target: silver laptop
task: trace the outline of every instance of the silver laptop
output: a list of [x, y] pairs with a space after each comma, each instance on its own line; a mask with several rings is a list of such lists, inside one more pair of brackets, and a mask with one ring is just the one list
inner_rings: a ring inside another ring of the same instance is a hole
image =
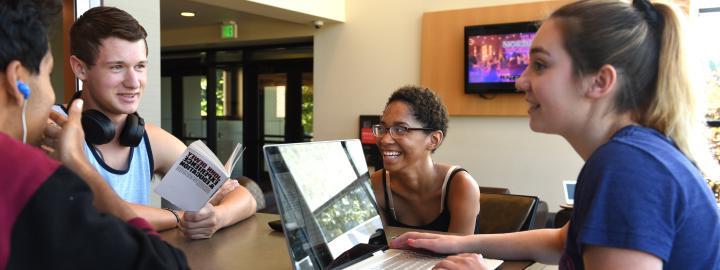
[[[358, 269], [431, 269], [443, 256], [429, 253], [387, 249], [387, 241], [369, 180], [369, 175], [360, 140], [345, 140], [275, 145], [268, 145], [264, 147], [265, 158], [268, 168], [284, 231], [293, 269], [333, 269], [337, 268]], [[494, 268], [503, 261], [487, 260]]]

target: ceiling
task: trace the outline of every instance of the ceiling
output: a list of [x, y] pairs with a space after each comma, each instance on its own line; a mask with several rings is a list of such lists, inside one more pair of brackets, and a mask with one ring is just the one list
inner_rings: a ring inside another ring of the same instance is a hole
[[[163, 30], [202, 26], [219, 25], [224, 21], [233, 20], [239, 23], [243, 21], [254, 20], [252, 21], [263, 20], [276, 20], [274, 19], [235, 10], [218, 7], [187, 0], [160, 0], [161, 29]], [[183, 17], [179, 14], [184, 11], [189, 11], [197, 13], [195, 17]]]

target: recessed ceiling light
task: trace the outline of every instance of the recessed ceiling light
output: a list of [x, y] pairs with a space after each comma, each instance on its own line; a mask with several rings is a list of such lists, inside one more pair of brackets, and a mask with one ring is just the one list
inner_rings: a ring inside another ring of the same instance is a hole
[[181, 12], [180, 15], [184, 17], [194, 17], [196, 14], [193, 12], [189, 12], [185, 11], [187, 12]]

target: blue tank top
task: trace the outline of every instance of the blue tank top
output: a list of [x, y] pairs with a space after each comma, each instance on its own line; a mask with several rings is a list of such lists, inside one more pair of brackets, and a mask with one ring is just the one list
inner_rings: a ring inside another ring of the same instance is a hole
[[[122, 199], [132, 203], [147, 205], [150, 203], [149, 199], [151, 184], [154, 168], [152, 152], [146, 132], [137, 147], [132, 147], [128, 159], [128, 167], [124, 170], [117, 170], [106, 164], [96, 151], [95, 151], [85, 142], [84, 147], [84, 151], [89, 161], [103, 177], [106, 181]], [[56, 105], [52, 109], [67, 116], [67, 114], [62, 106]]]

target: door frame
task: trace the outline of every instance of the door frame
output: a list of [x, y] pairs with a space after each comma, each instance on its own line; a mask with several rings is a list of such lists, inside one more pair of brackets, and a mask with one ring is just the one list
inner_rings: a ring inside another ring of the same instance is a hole
[[285, 73], [287, 78], [285, 110], [286, 114], [283, 143], [301, 142], [310, 139], [305, 136], [301, 122], [302, 88], [302, 73], [313, 72], [313, 63], [312, 58], [299, 59], [256, 61], [247, 62], [243, 66], [243, 98], [244, 102], [243, 113], [244, 117], [243, 130], [243, 138], [246, 148], [244, 162], [244, 175], [253, 179], [262, 180], [265, 184], [269, 183], [264, 167], [263, 146], [269, 142], [265, 140], [264, 111], [264, 102], [263, 89], [259, 89], [258, 78], [259, 74], [280, 73]]
[[[262, 148], [265, 143], [264, 136], [264, 117], [261, 91], [258, 92], [257, 75], [268, 73], [287, 73], [288, 84], [286, 90], [286, 114], [284, 142], [294, 142], [307, 141], [313, 138], [304, 135], [301, 119], [302, 91], [302, 73], [307, 72], [313, 72], [313, 57], [270, 60], [253, 60], [252, 55], [256, 52], [279, 48], [312, 47], [313, 42], [299, 42], [297, 43], [250, 46], [244, 47], [227, 47], [166, 51], [162, 51], [162, 77], [171, 77], [171, 110], [173, 115], [183, 115], [182, 84], [182, 76], [198, 75], [206, 76], [208, 84], [206, 89], [215, 89], [216, 83], [214, 78], [216, 70], [227, 68], [234, 70], [232, 76], [237, 76], [237, 69], [242, 67], [243, 125], [243, 144], [246, 148], [243, 159], [243, 175], [258, 180], [267, 178], [262, 166], [264, 158]], [[217, 122], [215, 100], [216, 96], [208, 95], [206, 138], [207, 145], [214, 153], [217, 149]], [[242, 55], [249, 57], [238, 61], [215, 61], [218, 51], [242, 51]], [[182, 117], [173, 117], [172, 124], [172, 134], [178, 138], [184, 138]], [[181, 58], [172, 56], [179, 55], [189, 55], [194, 53], [203, 54], [199, 57], [193, 57]], [[238, 81], [235, 77], [232, 81], [233, 93]], [[233, 112], [238, 107], [233, 107]], [[231, 106], [236, 106], [233, 102]], [[269, 185], [269, 181], [264, 182]]]

